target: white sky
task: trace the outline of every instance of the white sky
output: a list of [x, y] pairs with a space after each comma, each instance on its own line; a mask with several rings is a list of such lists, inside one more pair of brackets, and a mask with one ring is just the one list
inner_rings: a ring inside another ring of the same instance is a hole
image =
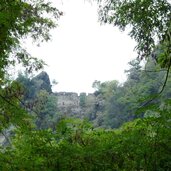
[[127, 78], [124, 74], [124, 70], [128, 67], [127, 63], [132, 59], [136, 57], [136, 53], [133, 50], [135, 46], [135, 42], [125, 33], [120, 32], [117, 28], [115, 28], [110, 25], [106, 25], [100, 26], [100, 23], [98, 21], [97, 11], [97, 7], [95, 4], [91, 4], [82, 0], [53, 0], [56, 6], [64, 12], [64, 16], [60, 19], [58, 28], [52, 31], [52, 41], [42, 44], [41, 47], [35, 47], [28, 45], [28, 49], [30, 53], [39, 57], [45, 61], [49, 65], [45, 69], [49, 75], [51, 80], [55, 79], [59, 83], [54, 87], [54, 91], [58, 91], [81, 92], [93, 92], [92, 84], [95, 80], [106, 81], [113, 80], [117, 80], [121, 82]]

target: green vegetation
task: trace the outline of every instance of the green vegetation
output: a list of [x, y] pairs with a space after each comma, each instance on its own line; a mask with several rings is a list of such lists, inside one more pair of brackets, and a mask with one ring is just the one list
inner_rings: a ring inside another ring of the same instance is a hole
[[119, 27], [123, 32], [129, 25], [130, 31], [129, 35], [137, 42], [136, 50], [138, 51], [139, 57], [140, 59], [147, 58], [152, 54], [154, 48], [160, 44], [162, 52], [159, 56], [158, 61], [162, 67], [169, 65], [169, 61], [171, 34], [170, 36], [171, 27], [171, 23], [170, 19], [171, 15], [171, 5], [169, 0], [158, 0], [154, 1], [148, 0], [115, 0], [117, 1], [109, 0], [104, 1], [102, 0], [96, 0], [100, 2], [99, 15], [99, 20], [103, 23], [107, 23], [112, 24]]
[[[116, 81], [102, 82], [96, 81], [92, 84], [95, 89], [94, 97], [97, 101], [91, 107], [92, 99], [86, 97], [85, 93], [80, 95], [79, 103], [82, 108], [91, 108], [84, 119], [72, 118], [66, 118], [58, 111], [57, 98], [52, 92], [49, 77], [44, 71], [35, 77], [30, 77], [29, 73], [43, 67], [43, 62], [29, 55], [21, 46], [20, 40], [25, 37], [30, 36], [35, 40], [49, 40], [49, 30], [55, 27], [55, 21], [62, 13], [58, 10], [42, 0], [33, 1], [3, 0], [0, 3], [0, 131], [1, 135], [0, 138], [4, 137], [6, 143], [1, 143], [0, 148], [0, 170], [5, 171], [37, 171], [41, 170], [48, 171], [53, 171], [57, 170], [62, 171], [100, 171], [170, 171], [171, 167], [171, 92], [171, 78], [169, 74], [171, 63], [171, 4], [166, 0], [158, 0], [154, 1], [146, 0], [132, 0], [124, 1], [118, 0], [114, 1], [108, 0], [102, 3], [99, 12], [99, 17], [102, 22], [113, 24], [124, 30], [128, 24], [131, 27], [130, 36], [136, 40], [139, 59], [130, 62], [130, 68], [127, 72], [128, 77], [126, 83], [120, 84]], [[9, 66], [15, 67], [18, 63], [26, 67], [26, 74], [19, 74], [17, 80], [11, 80], [7, 71]], [[145, 65], [141, 65], [140, 59], [147, 58]], [[50, 18], [44, 17], [50, 14]]]
[[58, 125], [56, 131], [46, 130], [31, 130], [23, 132], [22, 130], [17, 130], [15, 137], [13, 140], [13, 148], [7, 150], [1, 154], [1, 170], [50, 170], [48, 171], [57, 170], [83, 170], [87, 171], [92, 170], [147, 170], [170, 170], [171, 165], [170, 146], [170, 114], [166, 108], [165, 110], [159, 111], [162, 113], [159, 114], [148, 116], [143, 119], [138, 119], [124, 125], [120, 128], [116, 130], [93, 129], [91, 125], [84, 121], [76, 120], [62, 120]]
[[51, 86], [48, 74], [46, 72], [42, 72], [36, 76], [32, 78], [28, 78], [27, 75], [21, 74], [22, 73], [19, 74], [17, 80], [21, 87], [22, 86], [24, 90], [22, 99], [21, 104], [22, 102], [23, 107], [26, 107], [30, 114], [35, 117], [35, 123], [38, 129], [42, 129], [49, 128], [49, 127], [53, 128], [61, 116], [59, 114], [57, 107], [57, 98], [52, 92]]
[[41, 0], [34, 1], [34, 0], [27, 1], [13, 0], [2, 0], [0, 3], [0, 109], [1, 117], [0, 121], [1, 125], [0, 128], [0, 132], [7, 128], [11, 125], [15, 125], [17, 127], [28, 125], [29, 116], [24, 108], [21, 108], [20, 102], [23, 94], [23, 90], [21, 86], [15, 81], [10, 80], [10, 74], [8, 71], [9, 67], [11, 68], [21, 64], [25, 68], [27, 73], [30, 73], [43, 67], [44, 63], [43, 61], [31, 56], [26, 50], [22, 48], [22, 38], [31, 38], [38, 43], [44, 41], [49, 41], [50, 37], [49, 31], [56, 26], [56, 21], [62, 13], [57, 9], [51, 6], [51, 3], [46, 3]]

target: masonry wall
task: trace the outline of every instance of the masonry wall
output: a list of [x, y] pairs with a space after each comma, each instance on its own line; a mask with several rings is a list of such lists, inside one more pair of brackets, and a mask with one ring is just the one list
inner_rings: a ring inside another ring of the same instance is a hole
[[57, 101], [58, 108], [60, 112], [61, 113], [68, 116], [72, 116], [74, 115], [79, 117], [83, 117], [92, 110], [94, 109], [94, 106], [96, 102], [96, 98], [95, 98], [94, 94], [90, 94], [86, 95], [86, 105], [84, 107], [80, 106], [80, 97], [77, 93], [71, 92], [59, 92], [54, 94], [56, 95], [58, 100]]

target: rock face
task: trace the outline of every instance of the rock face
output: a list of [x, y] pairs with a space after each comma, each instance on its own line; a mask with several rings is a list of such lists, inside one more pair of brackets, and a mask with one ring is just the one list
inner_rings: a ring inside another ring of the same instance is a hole
[[94, 112], [96, 104], [96, 98], [94, 94], [90, 94], [86, 95], [86, 93], [81, 93], [79, 96], [77, 93], [71, 92], [60, 92], [58, 93], [53, 93], [57, 96], [58, 102], [57, 100], [57, 105], [60, 112], [62, 114], [66, 116], [73, 116], [77, 117], [82, 118], [88, 117], [89, 118]]
[[51, 85], [50, 81], [49, 76], [46, 72], [42, 71], [42, 72], [32, 79], [32, 81], [37, 90], [43, 90], [43, 89], [47, 91], [48, 93], [52, 93]]

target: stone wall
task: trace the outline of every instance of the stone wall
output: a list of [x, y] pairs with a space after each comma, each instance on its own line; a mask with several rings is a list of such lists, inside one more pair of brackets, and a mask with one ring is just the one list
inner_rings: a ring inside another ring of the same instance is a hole
[[79, 107], [79, 97], [77, 93], [69, 92], [60, 92], [58, 93], [54, 93], [57, 95], [58, 103], [57, 101], [58, 107], [68, 107], [72, 106]]
[[77, 93], [73, 92], [59, 92], [54, 94], [56, 95], [58, 100], [57, 101], [58, 108], [61, 114], [63, 114], [69, 116], [77, 116], [82, 118], [83, 117], [89, 113], [94, 109], [94, 105], [96, 104], [96, 96], [95, 98], [94, 94], [89, 94], [85, 96], [85, 106], [81, 106], [80, 103], [80, 95], [85, 93], [81, 93], [79, 96]]

